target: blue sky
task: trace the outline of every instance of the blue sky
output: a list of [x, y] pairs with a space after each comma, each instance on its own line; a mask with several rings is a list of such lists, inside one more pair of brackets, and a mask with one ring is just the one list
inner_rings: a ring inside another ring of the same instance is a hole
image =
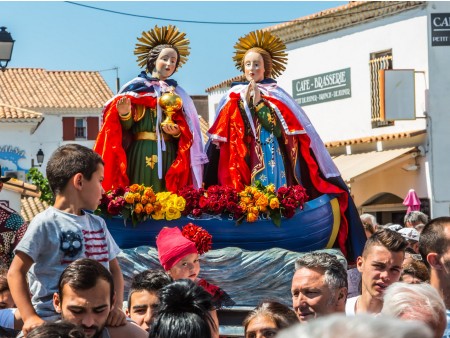
[[[180, 20], [223, 22], [249, 22], [253, 24], [201, 24], [169, 21], [120, 15], [87, 8], [65, 2], [55, 1], [48, 2], [0, 1], [0, 26], [6, 26], [15, 41], [12, 59], [7, 67], [34, 68], [43, 68], [49, 70], [101, 70], [119, 67], [119, 77], [122, 85], [140, 72], [133, 53], [137, 37], [144, 31], [158, 25], [174, 24], [184, 31], [191, 42], [191, 53], [188, 61], [173, 77], [191, 95], [205, 95], [205, 89], [222, 81], [240, 74], [232, 62], [233, 46], [239, 37], [250, 31], [273, 25], [257, 23], [266, 22], [288, 21], [347, 3], [346, 2], [310, 1], [252, 1], [248, 2], [234, 1], [223, 2], [215, 1], [180, 2], [170, 1], [129, 1], [79, 2], [86, 5], [132, 14]], [[106, 71], [101, 73], [114, 92], [116, 71]]]

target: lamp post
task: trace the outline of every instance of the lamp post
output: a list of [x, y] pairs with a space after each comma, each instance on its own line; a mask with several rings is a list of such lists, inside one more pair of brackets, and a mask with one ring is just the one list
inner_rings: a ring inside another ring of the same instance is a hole
[[4, 72], [11, 58], [13, 47], [15, 40], [13, 40], [11, 35], [10, 33], [6, 31], [6, 27], [2, 26], [1, 28], [0, 26], [0, 69]]
[[30, 160], [32, 161], [32, 167], [41, 167], [43, 163], [44, 158], [44, 154], [42, 150], [43, 149], [39, 149], [37, 153], [36, 152], [37, 165], [35, 165], [34, 160], [35, 159]]

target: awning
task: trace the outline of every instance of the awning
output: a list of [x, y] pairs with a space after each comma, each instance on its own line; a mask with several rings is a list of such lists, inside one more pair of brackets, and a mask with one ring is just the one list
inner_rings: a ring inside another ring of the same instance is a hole
[[344, 181], [348, 183], [349, 182], [356, 177], [388, 163], [415, 149], [415, 147], [409, 147], [407, 148], [403, 148], [388, 150], [346, 155], [342, 155], [332, 158], [338, 168]]

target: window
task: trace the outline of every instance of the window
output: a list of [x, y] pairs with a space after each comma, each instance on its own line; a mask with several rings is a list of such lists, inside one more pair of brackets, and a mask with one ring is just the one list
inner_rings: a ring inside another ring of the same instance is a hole
[[63, 117], [62, 121], [63, 123], [63, 141], [84, 140], [95, 140], [99, 131], [99, 117]]
[[75, 138], [78, 139], [86, 139], [86, 119], [84, 118], [76, 118], [75, 121]]
[[369, 66], [370, 70], [371, 92], [371, 118], [372, 128], [375, 128], [394, 125], [394, 121], [384, 121], [384, 116], [381, 107], [380, 103], [380, 99], [382, 99], [384, 94], [382, 89], [383, 79], [383, 70], [393, 68], [392, 57], [392, 50], [388, 50], [380, 52], [372, 53], [371, 52]]

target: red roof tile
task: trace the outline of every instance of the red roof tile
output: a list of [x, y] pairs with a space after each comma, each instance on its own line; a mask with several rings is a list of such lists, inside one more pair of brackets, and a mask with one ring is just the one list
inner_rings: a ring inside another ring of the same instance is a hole
[[102, 108], [105, 102], [113, 96], [112, 92], [99, 72], [93, 71], [48, 71], [43, 69], [27, 68], [7, 68], [4, 72], [0, 72], [0, 103], [12, 106], [26, 108]]
[[12, 106], [0, 103], [0, 122], [16, 122], [26, 120], [32, 120], [37, 122], [42, 121], [43, 117], [41, 113], [33, 111]]

